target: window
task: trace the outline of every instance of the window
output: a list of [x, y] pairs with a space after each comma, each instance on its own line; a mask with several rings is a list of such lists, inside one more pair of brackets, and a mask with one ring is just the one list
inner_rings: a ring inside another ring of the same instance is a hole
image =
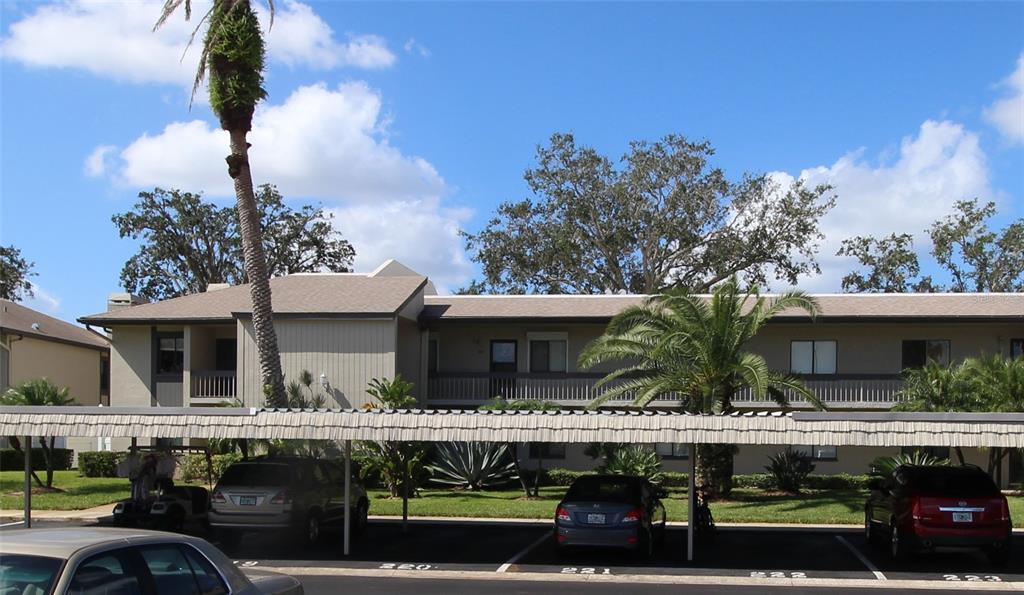
[[439, 346], [438, 339], [434, 338], [430, 338], [428, 341], [428, 360], [427, 364], [428, 368], [428, 373], [433, 374], [439, 371]]
[[806, 445], [803, 446], [796, 446], [792, 448], [796, 451], [801, 452], [810, 459], [820, 461], [838, 461], [837, 446], [819, 445], [808, 446]]
[[158, 595], [222, 595], [228, 591], [208, 561], [187, 546], [179, 546], [175, 544], [165, 544], [140, 548], [139, 552], [152, 576]]
[[490, 364], [491, 372], [517, 372], [517, 342], [514, 340], [492, 340], [490, 344], [490, 351], [491, 359]]
[[1016, 338], [1010, 340], [1010, 357], [1013, 358], [1020, 357], [1024, 357], [1024, 338]]
[[567, 372], [567, 340], [530, 340], [529, 344], [530, 354], [530, 372]]
[[564, 459], [566, 454], [566, 448], [564, 443], [530, 443], [529, 448], [529, 457], [532, 459]]
[[944, 366], [950, 364], [950, 340], [903, 340], [902, 345], [902, 369], [923, 367], [927, 362], [932, 361]]
[[117, 593], [121, 595], [141, 595], [142, 591], [138, 578], [132, 571], [132, 566], [128, 561], [125, 549], [116, 552], [100, 554], [82, 562], [75, 571], [66, 592], [70, 595], [104, 595], [108, 593]]
[[798, 374], [836, 374], [837, 341], [815, 341], [801, 340], [791, 342], [791, 372]]
[[687, 459], [689, 456], [689, 444], [665, 443], [658, 443], [656, 446], [656, 451], [662, 458], [675, 459]]
[[184, 355], [184, 339], [182, 334], [157, 334], [157, 351], [156, 374], [179, 374], [183, 371]]

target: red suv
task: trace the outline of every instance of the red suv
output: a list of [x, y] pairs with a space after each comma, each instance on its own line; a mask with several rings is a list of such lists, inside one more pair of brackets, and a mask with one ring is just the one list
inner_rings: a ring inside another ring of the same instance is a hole
[[888, 479], [872, 479], [870, 496], [865, 505], [865, 536], [869, 543], [879, 541], [882, 533], [888, 537], [890, 554], [894, 558], [900, 558], [915, 550], [942, 547], [978, 547], [984, 549], [994, 564], [1005, 564], [1009, 558], [1012, 526], [1007, 499], [984, 471], [974, 466], [914, 466], [905, 465], [897, 468]]

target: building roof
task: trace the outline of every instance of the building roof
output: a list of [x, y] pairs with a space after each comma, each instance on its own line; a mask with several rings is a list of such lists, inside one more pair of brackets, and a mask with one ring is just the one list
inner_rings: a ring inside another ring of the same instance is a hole
[[[864, 320], [875, 319], [920, 321], [941, 319], [958, 320], [1016, 320], [1024, 323], [1024, 293], [947, 294], [814, 294], [822, 309], [821, 320]], [[641, 295], [539, 295], [489, 296], [427, 296], [421, 319], [425, 321], [520, 320], [607, 320], [629, 306], [642, 304], [651, 296]], [[795, 310], [781, 313], [774, 321], [803, 321], [808, 319], [804, 312]]]
[[[373, 276], [361, 274], [297, 274], [271, 279], [273, 309], [276, 316], [367, 317], [395, 315], [428, 281], [424, 276]], [[251, 299], [248, 283], [221, 289], [155, 302], [126, 307], [81, 318], [80, 322], [99, 325], [174, 322], [229, 322], [239, 316], [251, 316]]]
[[8, 300], [0, 300], [0, 327], [4, 332], [23, 336], [75, 345], [105, 351], [109, 351], [109, 342], [103, 337], [96, 333], [81, 327], [41, 313], [25, 306]]
[[792, 413], [770, 412], [705, 415], [649, 410], [574, 410], [536, 411], [301, 409], [98, 407], [34, 407], [0, 406], [0, 435], [37, 435], [97, 437], [180, 438], [241, 438], [421, 441], [561, 442], [789, 444], [827, 444], [839, 446], [919, 446], [1024, 447], [1024, 413], [838, 413], [834, 412]]

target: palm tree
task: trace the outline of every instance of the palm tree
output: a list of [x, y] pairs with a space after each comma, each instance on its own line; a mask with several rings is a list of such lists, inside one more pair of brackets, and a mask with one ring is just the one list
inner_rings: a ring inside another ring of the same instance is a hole
[[[981, 405], [977, 410], [988, 412], [1024, 412], [1024, 357], [1010, 358], [999, 354], [987, 357], [971, 358], [965, 361], [962, 367], [962, 373], [970, 391], [978, 397]], [[988, 472], [1001, 486], [1002, 472], [1002, 460], [1010, 451], [1000, 447], [989, 448]]]
[[[69, 389], [65, 387], [61, 388], [44, 378], [25, 381], [0, 396], [0, 404], [16, 406], [64, 406], [74, 404], [74, 399], [69, 396]], [[43, 452], [46, 470], [46, 477], [45, 488], [52, 488], [54, 471], [53, 450], [55, 446], [55, 437], [46, 437], [40, 436], [38, 439]], [[45, 486], [38, 476], [33, 472], [36, 482], [41, 487]], [[12, 445], [21, 443], [11, 438]]]
[[[248, 0], [214, 0], [212, 7], [200, 20], [196, 33], [205, 22], [207, 26], [193, 88], [193, 96], [204, 78], [208, 79], [210, 105], [230, 139], [230, 155], [226, 158], [229, 174], [233, 180], [239, 217], [246, 276], [250, 285], [253, 324], [260, 361], [261, 377], [268, 405], [276, 407], [288, 406], [273, 319], [269, 278], [249, 162], [247, 135], [251, 129], [255, 105], [266, 96], [263, 81], [265, 51], [264, 42], [255, 11]], [[158, 28], [180, 7], [184, 6], [186, 20], [191, 18], [191, 0], [166, 0], [154, 29]], [[273, 1], [267, 1], [273, 16]]]
[[[594, 388], [616, 383], [589, 404], [592, 409], [616, 397], [633, 395], [633, 406], [646, 407], [659, 395], [676, 394], [687, 412], [705, 414], [729, 413], [733, 410], [732, 401], [739, 390], [747, 388], [756, 400], [769, 398], [784, 407], [789, 405], [789, 392], [801, 396], [819, 410], [825, 407], [795, 376], [770, 370], [764, 358], [744, 349], [770, 318], [787, 309], [799, 309], [814, 317], [819, 311], [817, 301], [802, 292], [788, 292], [771, 299], [759, 296], [756, 289], [741, 291], [737, 278], [733, 277], [717, 287], [709, 300], [683, 291], [674, 291], [650, 298], [646, 304], [629, 308], [612, 319], [604, 335], [591, 342], [580, 355], [578, 366], [585, 369], [611, 362], [620, 366], [599, 381]], [[731, 445], [704, 445], [696, 452], [701, 488], [708, 498], [731, 492], [731, 465], [735, 447]]]
[[[893, 411], [924, 412], [940, 412], [977, 411], [983, 408], [978, 394], [971, 390], [968, 384], [963, 364], [953, 367], [940, 364], [934, 361], [930, 361], [920, 368], [905, 369], [903, 373], [904, 387], [899, 394], [904, 400], [893, 407]], [[953, 447], [961, 466], [965, 463], [962, 447]]]

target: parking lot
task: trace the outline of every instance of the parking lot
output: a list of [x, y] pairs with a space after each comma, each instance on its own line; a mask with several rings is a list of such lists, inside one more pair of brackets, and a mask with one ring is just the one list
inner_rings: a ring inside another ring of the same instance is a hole
[[550, 537], [550, 525], [542, 523], [411, 522], [407, 534], [397, 521], [374, 521], [366, 535], [354, 540], [350, 557], [343, 558], [340, 539], [328, 537], [326, 545], [297, 547], [270, 535], [253, 535], [228, 552], [241, 563], [256, 566], [380, 569], [417, 572], [450, 571], [519, 572], [590, 575], [689, 575], [800, 579], [804, 578], [984, 582], [1024, 582], [1024, 534], [1015, 534], [1012, 560], [1005, 568], [995, 568], [982, 553], [969, 550], [950, 550], [918, 555], [893, 563], [883, 549], [868, 546], [858, 530], [781, 528], [777, 529], [720, 528], [716, 541], [696, 549], [696, 561], [686, 562], [686, 528], [670, 528], [665, 545], [649, 561], [621, 551], [583, 550], [558, 553]]

